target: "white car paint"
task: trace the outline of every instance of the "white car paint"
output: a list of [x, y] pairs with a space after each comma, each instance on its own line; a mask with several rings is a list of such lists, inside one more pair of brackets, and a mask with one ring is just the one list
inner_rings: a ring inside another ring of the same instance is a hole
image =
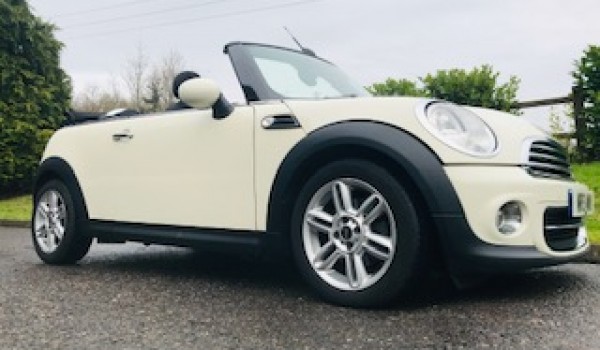
[[[54, 156], [63, 158], [74, 170], [83, 192], [90, 219], [153, 224], [240, 229], [255, 229], [254, 164], [254, 108], [250, 106], [237, 107], [232, 115], [223, 120], [214, 120], [210, 110], [190, 110], [120, 119], [59, 129], [51, 139], [44, 154], [44, 159]], [[129, 131], [133, 138], [115, 141], [112, 135]]]
[[[504, 200], [511, 198], [525, 202], [531, 215], [540, 216], [548, 205], [566, 206], [566, 190], [572, 187], [586, 189], [583, 185], [561, 181], [530, 178], [521, 168], [504, 166], [523, 164], [523, 146], [528, 139], [547, 137], [542, 131], [515, 116], [480, 108], [472, 108], [496, 133], [501, 151], [489, 158], [478, 158], [466, 155], [449, 147], [430, 134], [415, 116], [424, 99], [413, 98], [359, 98], [318, 101], [298, 100], [276, 101], [237, 107], [232, 115], [222, 120], [213, 120], [211, 110], [195, 110], [137, 117], [60, 129], [50, 141], [43, 158], [61, 156], [73, 167], [80, 182], [91, 219], [152, 224], [259, 231], [266, 231], [269, 197], [280, 164], [291, 149], [308, 134], [315, 130], [337, 122], [355, 120], [368, 120], [392, 125], [413, 135], [424, 142], [442, 161], [464, 207], [468, 222], [479, 238], [488, 243], [511, 245], [534, 245], [548, 254], [561, 255], [573, 253], [554, 253], [544, 244], [542, 222], [529, 222], [522, 233], [508, 236], [500, 234], [494, 226], [494, 216]], [[302, 129], [266, 130], [261, 125], [263, 117], [291, 113], [300, 121]], [[111, 135], [129, 130], [134, 138], [115, 142]], [[479, 164], [487, 167], [463, 166]]]

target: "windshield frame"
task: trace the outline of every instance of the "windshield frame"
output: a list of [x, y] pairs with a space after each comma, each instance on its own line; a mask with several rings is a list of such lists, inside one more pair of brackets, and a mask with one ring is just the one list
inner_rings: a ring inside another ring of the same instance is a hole
[[[293, 99], [303, 99], [318, 100], [321, 98], [312, 98], [308, 97], [304, 98], [290, 97], [285, 96], [275, 91], [270, 87], [258, 66], [251, 52], [250, 47], [261, 47], [292, 52], [297, 54], [304, 55], [312, 59], [315, 59], [332, 66], [339, 70], [339, 68], [329, 61], [307, 52], [273, 45], [249, 42], [232, 42], [225, 45], [223, 52], [229, 56], [247, 102], [249, 103], [254, 102]], [[358, 94], [358, 96], [369, 96], [365, 89], [363, 94]], [[338, 98], [344, 98], [343, 95]]]

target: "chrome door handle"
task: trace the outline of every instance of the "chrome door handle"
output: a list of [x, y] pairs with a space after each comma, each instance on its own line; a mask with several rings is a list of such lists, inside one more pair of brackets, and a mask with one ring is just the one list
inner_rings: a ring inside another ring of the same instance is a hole
[[128, 130], [124, 130], [124, 131], [112, 135], [113, 141], [129, 140], [133, 138], [133, 134]]

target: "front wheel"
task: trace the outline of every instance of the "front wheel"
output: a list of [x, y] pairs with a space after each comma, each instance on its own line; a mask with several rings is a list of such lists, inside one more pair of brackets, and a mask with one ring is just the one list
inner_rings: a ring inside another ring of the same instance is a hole
[[291, 234], [292, 248], [297, 265], [307, 281], [324, 299], [337, 304], [359, 307], [370, 307], [388, 304], [412, 287], [417, 276], [423, 268], [425, 259], [426, 236], [421, 231], [416, 208], [402, 185], [383, 168], [370, 162], [359, 160], [343, 160], [327, 165], [310, 178], [301, 191], [293, 213]]
[[42, 186], [39, 191], [35, 194], [34, 209], [32, 220], [32, 234], [33, 244], [37, 254], [45, 262], [51, 264], [66, 264], [75, 263], [85, 256], [90, 247], [92, 240], [82, 229], [82, 212], [81, 208], [76, 207], [69, 189], [61, 181], [51, 180]]

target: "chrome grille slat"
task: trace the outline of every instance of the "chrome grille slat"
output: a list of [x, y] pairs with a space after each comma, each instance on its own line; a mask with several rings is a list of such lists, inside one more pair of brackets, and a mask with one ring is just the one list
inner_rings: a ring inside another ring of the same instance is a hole
[[549, 225], [545, 226], [545, 229], [550, 231], [557, 230], [576, 229], [577, 229], [583, 225], [580, 223], [578, 224], [573, 224], [553, 225]]
[[559, 143], [552, 140], [535, 140], [528, 143], [527, 155], [525, 167], [529, 174], [535, 177], [548, 178], [572, 179], [572, 174], [565, 150]]
[[552, 154], [560, 158], [564, 158], [565, 154], [559, 150], [558, 151], [555, 147], [539, 144], [535, 145], [534, 143], [531, 148], [531, 152], [534, 153], [539, 153]]
[[552, 164], [556, 164], [564, 167], [568, 167], [569, 165], [564, 159], [553, 156], [543, 154], [539, 154], [531, 153], [529, 157], [530, 161], [538, 162], [547, 162]]
[[583, 222], [581, 218], [577, 218], [571, 217], [568, 207], [548, 207], [544, 213], [544, 237], [549, 247], [555, 251], [569, 251], [579, 247], [579, 242], [578, 235], [583, 226]]
[[544, 170], [553, 171], [561, 173], [570, 174], [570, 171], [565, 166], [561, 166], [547, 163], [545, 163], [530, 161], [528, 165], [533, 168], [535, 169], [539, 169]]

